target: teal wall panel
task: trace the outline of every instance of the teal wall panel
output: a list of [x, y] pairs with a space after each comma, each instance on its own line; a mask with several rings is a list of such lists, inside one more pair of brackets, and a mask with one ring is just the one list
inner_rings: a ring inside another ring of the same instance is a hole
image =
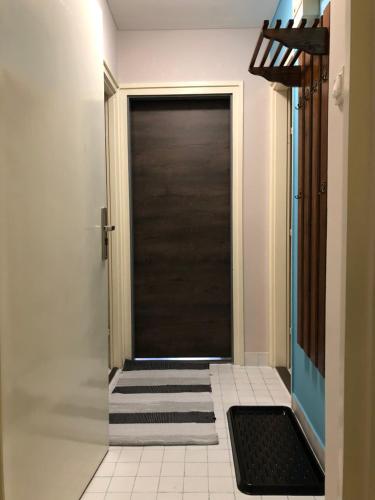
[[[298, 113], [295, 109], [298, 98], [298, 89], [293, 89], [293, 114], [292, 118], [293, 124], [292, 178], [292, 234], [291, 297], [292, 339], [292, 390], [293, 396], [300, 406], [322, 446], [325, 442], [325, 382], [320, 373], [297, 343], [297, 291], [298, 241], [298, 201], [295, 197], [298, 193]], [[273, 19], [282, 19], [284, 25], [286, 21], [292, 17], [292, 0], [280, 0]], [[328, 0], [322, 0], [321, 5], [322, 12], [328, 3]]]
[[280, 19], [283, 21], [283, 25], [290, 19], [294, 16], [292, 15], [293, 11], [293, 1], [291, 0], [280, 0], [277, 7], [273, 18], [273, 23], [276, 19]]

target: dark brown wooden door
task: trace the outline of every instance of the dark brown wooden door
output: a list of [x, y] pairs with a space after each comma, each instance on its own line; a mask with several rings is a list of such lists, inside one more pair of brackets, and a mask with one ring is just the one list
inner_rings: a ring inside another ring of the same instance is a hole
[[226, 97], [140, 98], [130, 98], [131, 184], [132, 190], [133, 280], [133, 328], [135, 357], [231, 357], [232, 334], [231, 273], [231, 124], [230, 99]]

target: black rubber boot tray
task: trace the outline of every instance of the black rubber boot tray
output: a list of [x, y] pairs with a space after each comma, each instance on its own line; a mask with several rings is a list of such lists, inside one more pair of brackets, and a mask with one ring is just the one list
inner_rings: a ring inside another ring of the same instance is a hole
[[227, 411], [237, 483], [239, 490], [250, 495], [324, 495], [324, 474], [302, 431], [294, 414], [290, 408], [282, 406], [234, 406]]

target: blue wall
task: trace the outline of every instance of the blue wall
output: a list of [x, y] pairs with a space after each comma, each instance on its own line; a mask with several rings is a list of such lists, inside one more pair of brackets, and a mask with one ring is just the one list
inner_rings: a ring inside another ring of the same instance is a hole
[[[276, 19], [282, 19], [284, 26], [285, 22], [293, 17], [293, 0], [279, 0], [279, 2], [274, 15], [272, 25]], [[328, 4], [330, 0], [321, 0], [320, 5], [321, 11], [321, 15]]]
[[[297, 343], [297, 276], [298, 254], [298, 200], [294, 198], [298, 191], [298, 111], [295, 110], [295, 106], [298, 101], [298, 89], [293, 89], [293, 143], [292, 166], [292, 265], [291, 271], [292, 275], [291, 298], [292, 336], [292, 389], [293, 397], [299, 404], [322, 446], [325, 442], [325, 386], [324, 379]], [[292, 0], [280, 0], [273, 20], [282, 19], [284, 25], [286, 21], [292, 17]], [[321, 10], [323, 11], [329, 0], [321, 0]]]
[[293, 13], [292, 15], [293, 10], [292, 6], [293, 4], [293, 0], [279, 0], [278, 6], [277, 7], [273, 18], [272, 25], [273, 25], [275, 20], [280, 18], [283, 22], [283, 27], [287, 21], [293, 17]]
[[321, 14], [323, 14], [324, 9], [325, 9], [330, 1], [331, 0], [321, 0], [320, 4], [321, 8]]
[[298, 255], [298, 201], [295, 197], [298, 192], [298, 111], [294, 108], [298, 100], [298, 89], [293, 89], [293, 142], [292, 165], [292, 254], [291, 300], [292, 330], [292, 389], [293, 395], [304, 412], [322, 446], [324, 446], [325, 440], [325, 386], [324, 379], [305, 353], [300, 347], [297, 342], [297, 283]]

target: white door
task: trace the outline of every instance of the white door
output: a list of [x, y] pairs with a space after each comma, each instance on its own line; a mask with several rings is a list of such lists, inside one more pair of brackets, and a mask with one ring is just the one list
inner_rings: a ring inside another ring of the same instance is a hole
[[2, 0], [0, 8], [0, 233], [1, 433], [5, 500], [78, 500], [106, 451], [107, 445], [107, 266], [101, 259], [101, 207], [105, 206], [105, 168], [104, 145], [102, 24], [101, 13], [94, 0]]

